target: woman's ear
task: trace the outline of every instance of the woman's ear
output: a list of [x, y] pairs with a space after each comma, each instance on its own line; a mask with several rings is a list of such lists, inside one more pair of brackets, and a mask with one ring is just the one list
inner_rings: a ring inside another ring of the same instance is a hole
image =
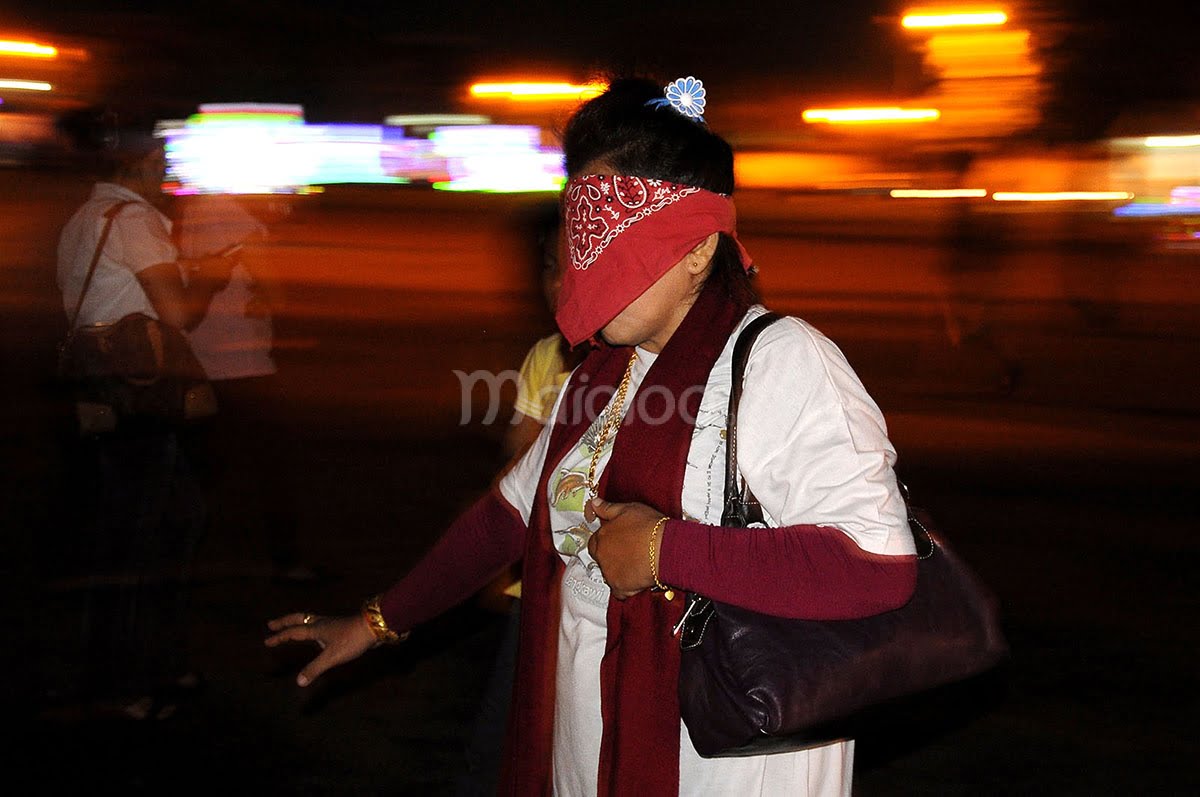
[[707, 269], [715, 252], [719, 238], [719, 233], [713, 232], [693, 248], [686, 259], [688, 271], [694, 275], [699, 275]]

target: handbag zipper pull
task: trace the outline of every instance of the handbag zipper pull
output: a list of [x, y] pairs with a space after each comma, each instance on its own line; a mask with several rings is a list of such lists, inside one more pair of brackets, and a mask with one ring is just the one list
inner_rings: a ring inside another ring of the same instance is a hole
[[687, 604], [684, 612], [680, 619], [672, 630], [672, 636], [678, 636], [681, 632], [683, 627], [691, 614], [700, 601], [700, 598], [694, 594], [689, 594], [687, 600]]

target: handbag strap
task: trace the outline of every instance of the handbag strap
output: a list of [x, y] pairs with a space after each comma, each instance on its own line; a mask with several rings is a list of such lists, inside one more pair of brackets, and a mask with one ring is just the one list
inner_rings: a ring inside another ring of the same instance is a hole
[[743, 388], [744, 374], [751, 350], [760, 333], [783, 316], [769, 311], [748, 324], [739, 335], [733, 349], [732, 360], [731, 386], [726, 421], [726, 445], [725, 502], [721, 525], [743, 527], [754, 522], [763, 522], [761, 507], [744, 481], [739, 484], [739, 474], [737, 464], [737, 445], [738, 411]]
[[[738, 411], [743, 388], [744, 374], [752, 346], [761, 332], [781, 318], [777, 313], [766, 313], [753, 321], [743, 329], [735, 343], [732, 358], [731, 385], [726, 424], [726, 466], [724, 504], [721, 526], [743, 528], [753, 523], [763, 523], [761, 506], [748, 485], [740, 477], [737, 465], [737, 439]], [[702, 643], [707, 626], [714, 613], [714, 604], [710, 599], [698, 593], [688, 592], [683, 615], [671, 632], [679, 636], [681, 651], [693, 651]], [[933, 536], [923, 522], [917, 517], [909, 500], [908, 487], [898, 480], [899, 489], [906, 506], [907, 519], [916, 545], [918, 558], [925, 559], [932, 555], [936, 547]]]
[[[762, 507], [744, 480], [740, 484], [737, 466], [737, 429], [738, 409], [743, 388], [744, 374], [752, 346], [761, 332], [780, 318], [779, 314], [769, 312], [756, 319], [744, 328], [735, 344], [732, 359], [731, 386], [726, 426], [727, 449], [726, 454], [725, 499], [722, 521], [722, 526], [745, 527], [752, 523], [763, 523]], [[919, 559], [926, 559], [933, 555], [936, 544], [930, 531], [914, 510], [907, 485], [897, 478], [898, 487], [906, 509], [906, 515]]]
[[[768, 312], [749, 323], [739, 334], [732, 353], [731, 385], [726, 420], [726, 463], [724, 505], [721, 521], [721, 526], [743, 528], [752, 523], [763, 523], [762, 508], [744, 481], [739, 482], [737, 463], [737, 419], [743, 384], [744, 372], [754, 343], [762, 331], [782, 317], [778, 314]], [[693, 650], [701, 644], [708, 623], [714, 612], [712, 600], [698, 593], [689, 591], [682, 616], [671, 632], [679, 636], [681, 651]]]
[[104, 212], [105, 223], [95, 249], [77, 302], [68, 324], [68, 333], [74, 331], [86, 295], [91, 283], [101, 255], [111, 231], [117, 214], [127, 205], [134, 204], [134, 200], [123, 200], [115, 204]]

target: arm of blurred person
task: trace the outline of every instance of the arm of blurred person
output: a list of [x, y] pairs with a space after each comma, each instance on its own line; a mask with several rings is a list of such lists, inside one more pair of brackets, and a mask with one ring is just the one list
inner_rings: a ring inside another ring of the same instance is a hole
[[253, 281], [253, 297], [251, 305], [247, 309], [248, 314], [266, 318], [277, 314], [285, 308], [286, 294], [277, 265], [277, 260], [270, 256], [270, 250], [265, 244], [265, 240], [257, 240], [246, 245], [242, 254], [241, 263], [249, 273]]
[[543, 427], [542, 421], [516, 410], [513, 420], [506, 433], [504, 443], [505, 454], [510, 457], [510, 461], [516, 459], [530, 447], [537, 438]]
[[[213, 272], [205, 264], [217, 263], [216, 282], [208, 280], [209, 286], [221, 291], [230, 280], [247, 283], [250, 293], [245, 310], [248, 317], [268, 318], [282, 306], [282, 295], [265, 242], [269, 240], [268, 221], [273, 217], [265, 206], [246, 207], [243, 199], [231, 195], [216, 194], [187, 197], [183, 201], [175, 229], [180, 252], [192, 265], [191, 273], [198, 275], [203, 283], [207, 274]], [[219, 261], [209, 260], [226, 254], [229, 261], [227, 270], [221, 267]], [[188, 286], [193, 281], [189, 273]]]
[[227, 248], [219, 255], [194, 258], [182, 257], [179, 249], [173, 241], [170, 226], [165, 217], [146, 202], [122, 201], [107, 212], [112, 224], [105, 251], [115, 261], [135, 275], [149, 302], [160, 320], [177, 328], [190, 330], [202, 319], [214, 294], [227, 284], [236, 260], [236, 247]]
[[[151, 304], [162, 321], [180, 329], [192, 330], [206, 314], [211, 298], [227, 284], [237, 257], [216, 255], [211, 257], [187, 259], [153, 265], [137, 272], [137, 277]], [[186, 284], [183, 278], [183, 270], [188, 271], [189, 277]]]
[[[498, 492], [490, 491], [458, 518], [410, 573], [380, 596], [380, 610], [389, 630], [405, 631], [442, 613], [475, 593], [499, 572], [517, 562], [523, 554], [527, 527], [520, 515]], [[297, 682], [302, 688], [333, 667], [355, 659], [380, 643], [363, 615], [329, 618], [293, 613], [270, 621], [267, 626], [273, 633], [264, 641], [267, 646], [274, 647], [286, 642], [308, 641], [317, 643], [322, 652], [297, 675]]]
[[516, 396], [514, 400], [514, 416], [506, 433], [504, 443], [505, 453], [514, 460], [531, 446], [551, 417], [557, 396], [566, 374], [559, 348], [559, 336], [553, 335], [536, 342], [527, 352], [518, 374]]

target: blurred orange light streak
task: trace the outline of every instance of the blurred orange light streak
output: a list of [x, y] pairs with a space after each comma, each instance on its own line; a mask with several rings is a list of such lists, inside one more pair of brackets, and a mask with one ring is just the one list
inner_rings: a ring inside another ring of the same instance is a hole
[[805, 122], [812, 123], [847, 124], [898, 123], [936, 121], [941, 116], [937, 109], [905, 109], [897, 107], [865, 107], [861, 108], [823, 109], [819, 108], [805, 110], [802, 115]]
[[607, 84], [602, 82], [592, 82], [584, 84], [574, 84], [563, 82], [516, 82], [512, 83], [474, 83], [470, 88], [471, 95], [475, 97], [506, 98], [515, 101], [569, 100], [586, 99], [599, 95], [607, 89]]
[[1132, 199], [1134, 194], [1122, 191], [1090, 192], [1075, 191], [1077, 192], [995, 192], [991, 197], [996, 201], [1030, 201], [1035, 202], [1058, 201], [1122, 201]]
[[0, 79], [0, 89], [24, 90], [37, 91], [51, 91], [53, 87], [49, 83], [37, 81], [6, 79]]
[[29, 42], [6, 40], [0, 40], [0, 55], [10, 56], [52, 59], [58, 57], [58, 49], [52, 46]]
[[1144, 142], [1145, 146], [1151, 148], [1164, 148], [1200, 146], [1200, 135], [1181, 135], [1179, 136], [1155, 136], [1147, 137]]
[[985, 189], [967, 188], [969, 189], [892, 189], [888, 194], [893, 198], [985, 198], [989, 192]]
[[903, 17], [901, 23], [905, 29], [923, 29], [957, 27], [997, 26], [1005, 24], [1008, 20], [1007, 14], [1001, 11], [983, 11], [965, 12], [933, 14], [909, 14]]
[[928, 41], [928, 45], [935, 55], [980, 57], [988, 55], [1015, 55], [1029, 53], [1031, 32], [1027, 30], [1007, 30], [1003, 31], [943, 33], [931, 36]]
[[[735, 161], [735, 182], [739, 188], [785, 188], [835, 186], [844, 186], [845, 180], [865, 177], [874, 178], [874, 167], [869, 158], [843, 154], [768, 151], [760, 152], [739, 152]], [[889, 176], [878, 179], [894, 179]]]
[[1011, 31], [999, 31], [941, 33], [928, 38], [928, 56], [932, 66], [939, 72], [941, 79], [1005, 77], [1035, 75], [1041, 73], [1041, 67], [1031, 59], [1030, 32], [1025, 30]]

